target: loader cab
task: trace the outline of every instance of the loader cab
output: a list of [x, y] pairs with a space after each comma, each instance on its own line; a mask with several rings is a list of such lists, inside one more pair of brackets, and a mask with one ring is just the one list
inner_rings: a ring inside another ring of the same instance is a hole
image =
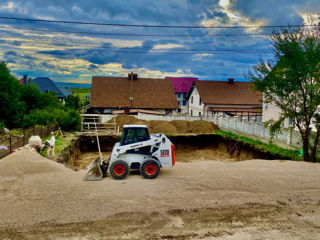
[[143, 125], [124, 125], [120, 144], [121, 146], [131, 144], [149, 140], [150, 138], [147, 126]]

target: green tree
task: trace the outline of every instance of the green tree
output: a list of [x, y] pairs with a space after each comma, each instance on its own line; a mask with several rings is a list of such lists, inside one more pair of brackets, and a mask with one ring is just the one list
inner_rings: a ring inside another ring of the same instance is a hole
[[68, 108], [73, 109], [79, 112], [81, 111], [82, 107], [81, 101], [79, 96], [78, 95], [74, 96], [72, 95], [68, 95], [65, 100], [65, 106]]
[[[319, 34], [314, 34], [314, 30], [310, 33], [304, 29], [296, 29], [290, 28], [281, 32], [275, 31], [271, 37], [272, 47], [275, 60], [266, 62], [261, 59], [259, 64], [253, 67], [253, 70], [248, 72], [247, 78], [252, 82], [257, 90], [264, 92], [264, 99], [266, 103], [274, 103], [282, 110], [280, 119], [276, 124], [289, 117], [293, 122], [301, 134], [305, 161], [316, 161], [316, 152], [320, 135], [320, 116], [319, 112], [320, 100], [320, 45]], [[310, 141], [312, 133], [310, 128], [311, 124], [315, 125], [317, 130], [314, 141]]]
[[32, 109], [41, 108], [41, 100], [43, 97], [41, 92], [37, 85], [33, 84], [28, 84], [21, 87], [21, 101], [25, 103], [26, 107], [26, 113], [29, 113]]
[[26, 107], [24, 103], [20, 101], [22, 87], [14, 76], [11, 75], [9, 70], [4, 62], [0, 62], [0, 67], [0, 119], [6, 126], [10, 128], [19, 127], [22, 123], [22, 119], [25, 112]]

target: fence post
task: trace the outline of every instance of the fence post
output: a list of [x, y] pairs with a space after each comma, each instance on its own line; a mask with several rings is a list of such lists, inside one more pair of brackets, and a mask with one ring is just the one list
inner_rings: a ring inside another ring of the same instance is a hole
[[289, 127], [289, 144], [291, 147], [292, 143], [292, 139], [293, 127]]
[[25, 137], [26, 139], [25, 133], [25, 129], [23, 129], [23, 147], [25, 144]]
[[9, 144], [9, 150], [11, 154], [12, 151], [12, 136], [10, 133]]
[[252, 134], [253, 135], [255, 135], [254, 126], [255, 128], [255, 122], [254, 118], [255, 120], [254, 116], [252, 119], [251, 117], [252, 126], [252, 130], [251, 128]]
[[233, 120], [234, 118], [234, 127], [233, 125], [235, 131], [236, 129], [236, 123], [238, 119], [238, 116], [234, 116]]
[[34, 125], [33, 127], [33, 134], [31, 135], [34, 135], [35, 127]]

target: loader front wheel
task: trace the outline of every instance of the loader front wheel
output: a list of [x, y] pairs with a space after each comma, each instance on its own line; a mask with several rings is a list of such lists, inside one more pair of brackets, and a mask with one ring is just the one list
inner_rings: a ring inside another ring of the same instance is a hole
[[128, 175], [129, 171], [129, 167], [127, 163], [125, 161], [121, 160], [117, 160], [113, 162], [110, 167], [110, 174], [114, 179], [119, 180], [123, 179]]
[[160, 167], [158, 162], [155, 160], [146, 160], [142, 165], [140, 169], [140, 171], [144, 178], [151, 179], [153, 179], [157, 177], [160, 171]]

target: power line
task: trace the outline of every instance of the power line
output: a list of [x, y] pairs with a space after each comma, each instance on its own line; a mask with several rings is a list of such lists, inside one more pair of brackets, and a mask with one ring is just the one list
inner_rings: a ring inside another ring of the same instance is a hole
[[[134, 46], [138, 48], [139, 49], [133, 49], [132, 50], [130, 46], [123, 46], [119, 47], [111, 46], [98, 46], [100, 47], [95, 49], [93, 48], [89, 49], [79, 48], [72, 48], [60, 50], [61, 49], [49, 50], [52, 51], [60, 51], [71, 50], [80, 51], [84, 50], [89, 51], [105, 51], [105, 49], [116, 49], [118, 50], [113, 50], [113, 52], [144, 53], [157, 53], [157, 51], [166, 51], [162, 53], [169, 53], [173, 51], [178, 53], [181, 52], [191, 54], [200, 53], [204, 54], [209, 53], [215, 53], [215, 54], [219, 52], [226, 53], [224, 52], [237, 53], [271, 53], [273, 52], [262, 49], [188, 49], [180, 47], [173, 48], [167, 49], [169, 48], [152, 48], [155, 46]], [[29, 43], [33, 45], [33, 46], [37, 45], [51, 47], [51, 46], [60, 47], [74, 47], [79, 45], [71, 44], [61, 44], [43, 43], [35, 42], [37, 43], [32, 43], [28, 41], [18, 41], [20, 42]], [[150, 50], [148, 51], [140, 52], [136, 52], [136, 50]], [[81, 42], [78, 43], [82, 44], [86, 44], [87, 43]], [[23, 46], [16, 46], [19, 48], [23, 48]]]
[[[200, 52], [174, 52], [170, 51], [166, 52], [143, 51], [132, 51], [116, 50], [96, 49], [68, 49], [70, 50], [79, 51], [94, 52], [98, 51], [99, 52], [103, 51], [119, 53], [126, 53], [149, 54], [168, 54], [172, 55], [187, 54], [260, 54], [258, 53], [262, 54], [264, 53], [268, 54], [273, 52], [269, 51], [261, 51], [257, 52], [251, 51], [224, 51]], [[39, 51], [40, 53], [49, 54], [50, 52], [57, 51], [64, 51], [62, 50], [51, 50], [47, 51]]]
[[[258, 25], [236, 26], [202, 26], [180, 25], [157, 25], [135, 24], [127, 24], [107, 23], [93, 22], [71, 21], [58, 20], [38, 19], [26, 18], [10, 17], [0, 16], [0, 20], [1, 19], [9, 20], [24, 21], [40, 22], [55, 23], [74, 24], [87, 25], [112, 26], [123, 27], [133, 27], [154, 28], [187, 28], [192, 29], [190, 28], [197, 29], [233, 29], [254, 28], [276, 28], [289, 27], [289, 25]], [[302, 24], [302, 25], [297, 24], [295, 25], [290, 25], [290, 27], [315, 27], [318, 25], [306, 25]]]
[[42, 29], [27, 28], [9, 27], [0, 27], [2, 29], [21, 30], [25, 30], [41, 32], [49, 32], [66, 33], [79, 34], [96, 35], [100, 35], [121, 36], [132, 36], [163, 37], [209, 37], [213, 36], [218, 37], [225, 37], [250, 36], [268, 36], [271, 34], [257, 33], [247, 34], [243, 33], [229, 34], [141, 34], [121, 33], [100, 32], [93, 32], [73, 31], [58, 30]]

